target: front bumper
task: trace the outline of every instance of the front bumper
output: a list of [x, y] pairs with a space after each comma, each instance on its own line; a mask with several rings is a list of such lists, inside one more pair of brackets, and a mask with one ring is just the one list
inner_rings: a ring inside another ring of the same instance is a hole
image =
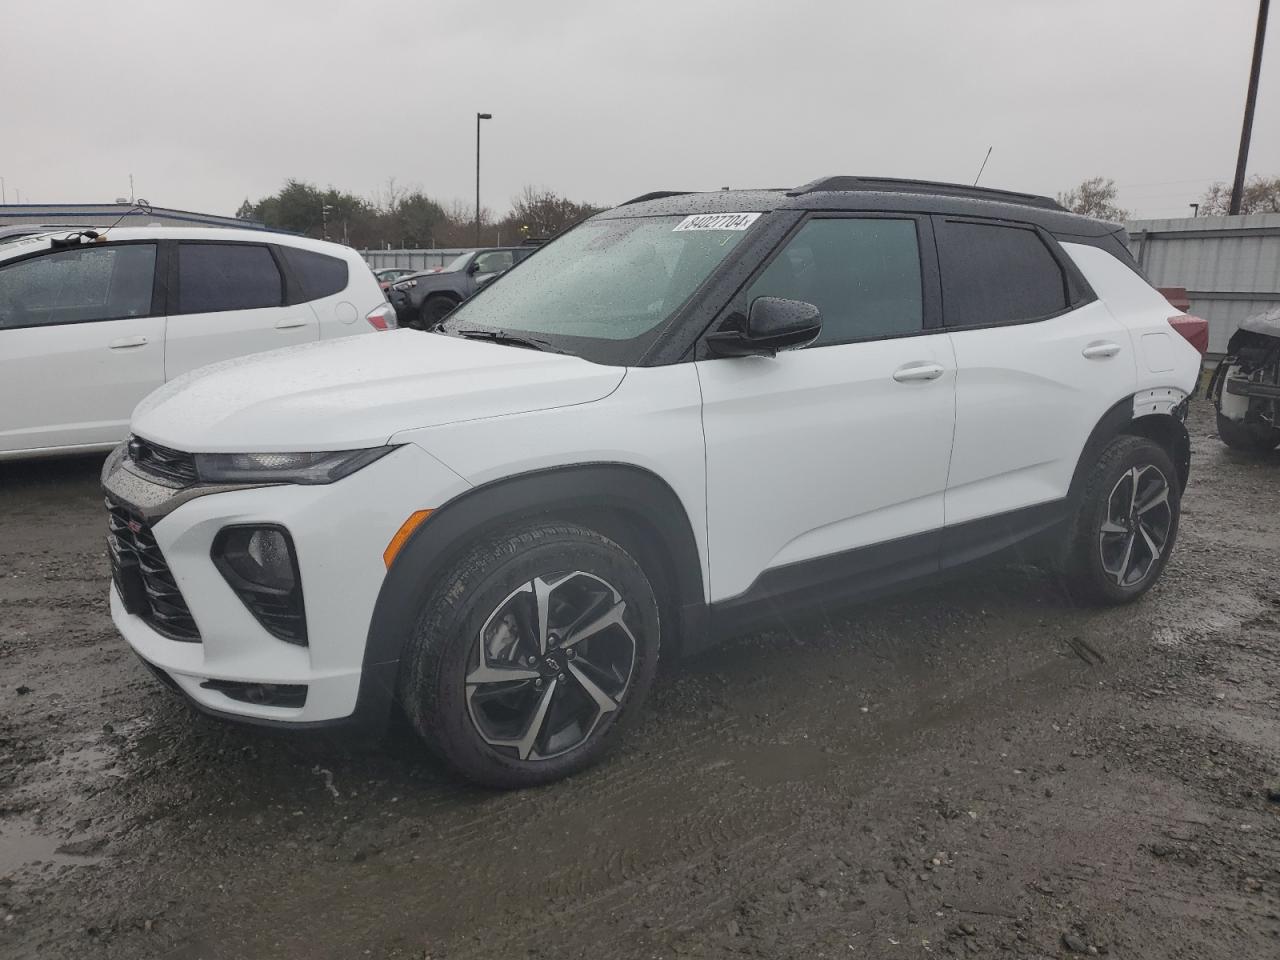
[[[307, 486], [286, 484], [248, 488], [222, 488], [202, 496], [197, 487], [178, 491], [142, 480], [115, 461], [103, 473], [107, 497], [144, 517], [199, 630], [199, 642], [173, 640], [127, 609], [116, 585], [111, 586], [110, 606], [113, 622], [137, 655], [199, 709], [228, 718], [271, 725], [316, 726], [350, 721], [372, 726], [387, 715], [397, 664], [364, 662], [370, 622], [386, 570], [381, 553], [411, 512], [436, 506], [467, 488], [464, 481], [422, 450], [410, 444], [334, 484]], [[286, 643], [267, 632], [227, 583], [210, 558], [213, 540], [226, 525], [276, 523], [288, 529], [295, 545], [308, 627], [308, 646]], [[282, 706], [240, 699], [225, 692], [231, 683], [306, 688], [301, 705]]]
[[421, 305], [421, 297], [415, 299], [414, 294], [416, 287], [409, 290], [397, 290], [393, 288], [387, 291], [387, 299], [395, 311], [397, 318], [398, 326], [402, 328], [412, 326], [417, 322]]
[[1274, 401], [1280, 401], [1280, 385], [1241, 379], [1235, 379], [1228, 377], [1225, 383], [1225, 389], [1228, 394], [1247, 398]]

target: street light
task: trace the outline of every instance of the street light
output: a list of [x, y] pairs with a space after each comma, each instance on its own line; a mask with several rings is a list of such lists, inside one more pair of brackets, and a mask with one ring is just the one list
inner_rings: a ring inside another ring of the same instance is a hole
[[329, 238], [327, 230], [328, 216], [334, 211], [334, 207], [322, 201], [321, 205], [322, 223], [322, 239], [328, 241]]
[[476, 195], [475, 218], [475, 245], [479, 248], [481, 238], [480, 233], [481, 229], [480, 216], [480, 129], [481, 121], [492, 119], [492, 114], [477, 112], [476, 117], [477, 130], [476, 137]]

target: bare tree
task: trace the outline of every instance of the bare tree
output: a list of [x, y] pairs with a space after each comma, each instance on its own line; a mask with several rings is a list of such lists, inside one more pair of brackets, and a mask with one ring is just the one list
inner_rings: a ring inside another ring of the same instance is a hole
[[395, 214], [400, 206], [407, 192], [404, 188], [398, 186], [394, 176], [390, 176], [383, 188], [374, 195], [374, 204], [380, 211], [390, 214]]
[[[1246, 184], [1242, 194], [1240, 214], [1274, 213], [1280, 212], [1280, 177], [1264, 177], [1255, 175]], [[1219, 182], [1210, 187], [1200, 201], [1199, 215], [1229, 215], [1231, 193], [1231, 188], [1229, 184]]]
[[548, 189], [526, 185], [519, 196], [513, 200], [512, 210], [507, 219], [510, 232], [518, 232], [523, 236], [550, 237], [604, 209], [588, 203], [577, 203], [561, 196]]
[[1077, 187], [1067, 192], [1058, 194], [1057, 199], [1062, 206], [1075, 213], [1099, 219], [1114, 221], [1123, 221], [1129, 218], [1129, 211], [1116, 206], [1117, 187], [1111, 178], [1095, 177], [1083, 182]]

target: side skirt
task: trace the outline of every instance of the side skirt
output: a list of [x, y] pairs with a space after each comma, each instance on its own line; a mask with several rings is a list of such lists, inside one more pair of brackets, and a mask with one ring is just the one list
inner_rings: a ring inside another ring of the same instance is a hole
[[710, 604], [708, 630], [686, 636], [685, 655], [696, 653], [732, 636], [812, 612], [826, 605], [847, 605], [896, 592], [978, 564], [1020, 558], [1034, 562], [1053, 557], [1063, 540], [1070, 514], [1068, 499], [1032, 506], [924, 533], [767, 570], [743, 594]]

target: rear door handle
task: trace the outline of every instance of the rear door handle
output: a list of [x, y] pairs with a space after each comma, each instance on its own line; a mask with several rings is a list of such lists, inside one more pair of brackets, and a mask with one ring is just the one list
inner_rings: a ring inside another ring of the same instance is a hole
[[126, 349], [146, 345], [148, 342], [148, 338], [144, 336], [133, 336], [131, 337], [117, 338], [109, 343], [109, 349], [115, 350], [120, 349]]
[[305, 318], [284, 318], [277, 321], [275, 325], [276, 329], [291, 329], [306, 326], [308, 322]]
[[1121, 346], [1116, 343], [1108, 341], [1094, 341], [1085, 346], [1082, 351], [1082, 355], [1086, 358], [1091, 359], [1106, 359], [1116, 356], [1121, 350]]
[[927, 381], [936, 379], [943, 374], [944, 368], [941, 364], [931, 361], [915, 361], [903, 365], [892, 373], [893, 379], [898, 382]]

